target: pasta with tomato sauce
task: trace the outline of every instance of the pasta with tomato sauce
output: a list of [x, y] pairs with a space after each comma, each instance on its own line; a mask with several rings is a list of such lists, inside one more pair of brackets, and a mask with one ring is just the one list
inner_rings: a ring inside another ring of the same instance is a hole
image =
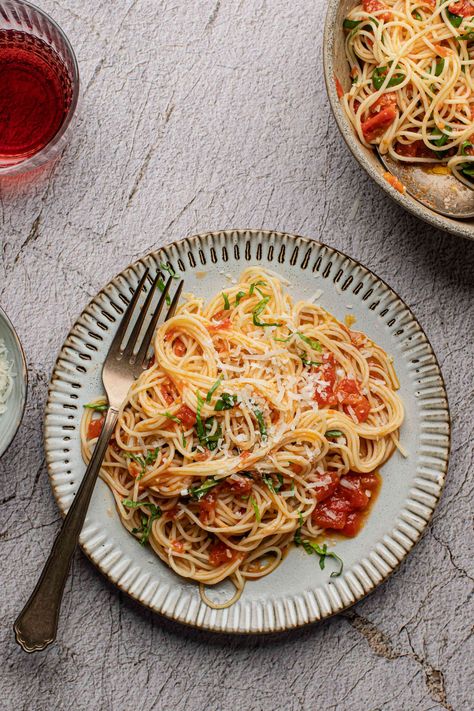
[[367, 147], [377, 147], [380, 153], [401, 162], [421, 164], [443, 163], [465, 185], [474, 188], [474, 0], [363, 0], [349, 14], [343, 23], [346, 34], [345, 48], [353, 86], [346, 93], [338, 82], [338, 93], [345, 111], [360, 141]]
[[[328, 556], [341, 565], [335, 554], [316, 542], [323, 533], [338, 531], [347, 536], [356, 535], [377, 484], [376, 472], [398, 446], [398, 433], [404, 417], [395, 371], [387, 354], [361, 332], [351, 330], [318, 305], [305, 301], [294, 302], [277, 275], [257, 267], [245, 269], [238, 282], [207, 302], [189, 293], [174, 317], [156, 329], [154, 355], [148, 369], [135, 381], [123, 406], [100, 473], [113, 493], [122, 524], [143, 543], [149, 543], [158, 556], [179, 575], [200, 582], [202, 598], [213, 607], [204, 588], [229, 578], [237, 589], [229, 605], [239, 597], [247, 580], [267, 575], [277, 566], [293, 541], [308, 553], [318, 554], [322, 568]], [[82, 454], [87, 462], [101, 429], [106, 404], [99, 400], [86, 406], [81, 428]]]

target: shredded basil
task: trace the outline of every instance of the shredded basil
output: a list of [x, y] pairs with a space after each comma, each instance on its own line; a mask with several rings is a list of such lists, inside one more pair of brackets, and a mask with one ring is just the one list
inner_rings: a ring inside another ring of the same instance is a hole
[[[380, 90], [385, 82], [391, 63], [390, 61], [389, 64], [384, 66], [378, 67], [374, 70], [372, 77], [372, 81], [373, 85], [376, 90]], [[396, 86], [400, 84], [405, 80], [406, 76], [401, 72], [395, 72], [387, 83], [386, 87], [392, 87]], [[397, 69], [399, 68], [397, 65]]]
[[339, 430], [327, 430], [325, 434], [326, 438], [329, 437], [338, 437], [343, 436], [343, 432]]
[[253, 476], [251, 472], [249, 471], [240, 471], [239, 474], [240, 475], [253, 480]]
[[160, 414], [168, 419], [179, 424], [181, 424], [181, 419], [176, 416], [171, 414], [169, 411], [164, 411], [166, 412], [160, 413]]
[[197, 396], [197, 400], [196, 423], [196, 429], [198, 437], [201, 442], [205, 435], [205, 431], [201, 415], [201, 411], [204, 404], [204, 401], [198, 390], [196, 394]]
[[182, 433], [182, 443], [183, 447], [186, 447], [187, 445], [187, 443], [184, 433]]
[[145, 457], [145, 464], [149, 465], [153, 464], [156, 460], [159, 452], [160, 450], [160, 446], [148, 451]]
[[249, 290], [249, 296], [253, 295], [255, 289], [261, 294], [262, 294], [261, 290], [257, 288], [259, 287], [257, 286], [264, 286], [267, 284], [263, 281], [258, 281], [256, 282], [251, 284]]
[[307, 344], [314, 350], [319, 351], [317, 352], [322, 352], [323, 349], [321, 343], [317, 340], [312, 338], [305, 335], [300, 332], [297, 332], [297, 335]]
[[474, 40], [474, 30], [469, 30], [468, 32], [463, 35], [458, 36], [455, 38], [459, 41], [470, 41]]
[[437, 77], [441, 75], [444, 69], [445, 64], [445, 60], [444, 58], [440, 58], [437, 62], [435, 68], [435, 76], [437, 76]]
[[312, 361], [307, 359], [305, 354], [300, 354], [299, 356], [303, 364], [304, 365], [308, 367], [315, 366], [320, 366], [321, 362]]
[[199, 500], [205, 496], [208, 491], [212, 488], [219, 484], [219, 481], [217, 481], [212, 477], [205, 480], [200, 486], [196, 487], [191, 487], [189, 490], [189, 495], [195, 500]]
[[258, 424], [262, 438], [262, 440], [266, 440], [268, 436], [263, 414], [260, 409], [256, 408], [253, 409]]
[[292, 481], [290, 491], [291, 494], [294, 495], [295, 489], [295, 484], [293, 479]]
[[319, 566], [321, 570], [325, 570], [325, 564], [326, 558], [333, 558], [339, 565], [339, 570], [331, 573], [329, 577], [338, 577], [341, 575], [343, 568], [343, 560], [333, 552], [327, 552], [327, 544], [325, 544], [321, 547], [317, 544], [308, 540], [303, 540], [302, 544], [307, 554], [311, 555], [315, 552], [319, 557]]
[[253, 508], [257, 522], [260, 523], [261, 521], [261, 515], [256, 501], [252, 495], [250, 498], [250, 502]]
[[298, 527], [295, 532], [294, 537], [294, 542], [296, 546], [298, 546], [302, 544], [301, 531], [304, 521], [301, 511], [298, 511], [298, 519], [299, 523]]
[[150, 502], [133, 501], [125, 498], [121, 503], [128, 508], [132, 508], [145, 507], [149, 509], [150, 513], [149, 517], [142, 515], [141, 520], [141, 527], [131, 529], [133, 534], [141, 533], [140, 543], [143, 545], [147, 542], [151, 531], [153, 521], [161, 517], [162, 511], [160, 507]]
[[273, 340], [278, 341], [276, 342], [281, 342], [285, 343], [292, 339], [293, 334], [290, 334], [289, 336], [285, 338], [280, 338], [276, 337], [275, 336]]
[[144, 458], [131, 452], [126, 452], [123, 457], [130, 459], [135, 462], [141, 467], [141, 471], [137, 479], [138, 480], [142, 478], [146, 472], [146, 466], [154, 463], [157, 457], [161, 447], [156, 447], [155, 449], [148, 451]]
[[446, 14], [450, 23], [451, 23], [453, 27], [458, 28], [459, 28], [462, 23], [463, 19], [464, 18], [453, 13], [448, 10], [446, 10]]
[[344, 29], [346, 29], [350, 30], [354, 29], [360, 25], [362, 21], [352, 20], [351, 20], [347, 18], [343, 21], [343, 25]]
[[278, 327], [283, 325], [280, 323], [265, 323], [258, 320], [258, 316], [263, 312], [271, 298], [270, 296], [264, 296], [258, 303], [255, 307], [252, 312], [253, 318], [253, 322], [254, 326], [265, 327], [275, 326]]
[[422, 21], [422, 17], [418, 11], [414, 11], [412, 14], [413, 17], [418, 21]]
[[230, 304], [228, 296], [226, 293], [222, 293], [222, 295], [224, 302], [224, 310], [230, 310]]
[[168, 273], [173, 278], [179, 280], [180, 278], [176, 273], [172, 266], [161, 261], [160, 265], [160, 269]]
[[262, 479], [272, 493], [277, 494], [280, 490], [284, 482], [282, 474], [278, 473], [277, 475], [278, 483], [275, 483], [272, 477], [268, 475], [262, 475]]
[[212, 396], [221, 383], [222, 381], [222, 377], [220, 377], [209, 390], [206, 396], [206, 402], [209, 403], [211, 402]]
[[91, 409], [95, 411], [101, 412], [109, 410], [108, 409], [108, 404], [100, 404], [88, 403], [83, 405], [84, 408]]
[[[159, 278], [157, 282], [157, 288], [162, 292], [166, 291], [165, 290], [165, 284], [163, 280], [164, 279]], [[165, 299], [167, 305], [169, 306], [171, 303], [171, 297], [170, 299], [169, 293], [167, 293]]]
[[209, 418], [203, 423], [201, 412], [204, 404], [204, 400], [198, 391], [197, 394], [197, 401], [198, 403], [196, 415], [196, 430], [200, 444], [211, 451], [215, 450], [222, 435], [222, 430], [220, 424], [217, 425], [216, 431], [212, 434], [210, 434], [213, 426], [214, 417]]
[[126, 459], [130, 459], [136, 463], [141, 467], [141, 472], [138, 478], [140, 478], [144, 475], [146, 470], [145, 467], [145, 462], [143, 458], [131, 452], [126, 452], [125, 451], [124, 456]]
[[238, 306], [241, 300], [245, 295], [245, 292], [241, 291], [239, 291], [236, 296], [235, 305], [236, 306]]
[[[451, 128], [448, 126], [446, 126], [445, 130], [446, 131], [442, 132], [438, 129], [434, 129], [436, 130], [431, 134], [431, 139], [436, 146], [441, 148], [448, 142], [449, 138], [448, 134], [451, 132]], [[445, 155], [445, 151], [435, 151], [438, 158], [442, 159]]]
[[205, 421], [204, 425], [205, 429], [205, 433], [204, 437], [200, 440], [200, 444], [205, 447], [211, 451], [215, 450], [217, 446], [219, 441], [222, 437], [222, 429], [219, 423], [217, 426], [216, 431], [212, 434], [210, 434], [214, 420], [214, 416]]
[[236, 406], [238, 400], [237, 395], [232, 395], [228, 393], [224, 392], [221, 396], [217, 401], [214, 408], [217, 411], [221, 411], [231, 409]]

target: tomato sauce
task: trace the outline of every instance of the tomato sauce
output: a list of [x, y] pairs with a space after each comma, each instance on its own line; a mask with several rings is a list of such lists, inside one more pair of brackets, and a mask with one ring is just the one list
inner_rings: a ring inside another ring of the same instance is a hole
[[318, 503], [312, 514], [312, 522], [320, 527], [328, 530], [332, 533], [336, 532], [346, 537], [354, 537], [360, 532], [380, 491], [381, 483], [381, 476], [376, 472], [365, 474], [350, 473], [344, 476], [338, 482], [336, 473], [326, 472], [330, 477], [323, 487], [318, 487], [317, 492]]
[[87, 432], [88, 439], [94, 439], [98, 437], [101, 433], [105, 419], [103, 416], [96, 419], [91, 420], [88, 426], [88, 434]]
[[215, 493], [212, 491], [205, 495], [199, 502], [199, 518], [201, 523], [205, 525], [209, 523], [212, 518], [212, 514], [214, 514], [216, 509], [217, 502], [217, 498]]
[[237, 552], [231, 549], [225, 545], [222, 541], [218, 541], [209, 547], [209, 563], [214, 566], [217, 567], [225, 563], [228, 563], [235, 559]]
[[460, 0], [451, 4], [448, 8], [450, 12], [456, 15], [463, 17], [470, 17], [474, 15], [474, 8], [471, 3], [467, 0]]
[[181, 422], [185, 428], [193, 427], [196, 423], [196, 413], [190, 408], [184, 404], [179, 409], [176, 414], [176, 416]]

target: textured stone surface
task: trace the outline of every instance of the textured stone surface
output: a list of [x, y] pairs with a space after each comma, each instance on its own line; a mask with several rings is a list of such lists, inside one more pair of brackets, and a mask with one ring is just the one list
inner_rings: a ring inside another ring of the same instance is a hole
[[[30, 377], [28, 408], [18, 436], [0, 465], [1, 622], [2, 672], [0, 676], [1, 708], [18, 711], [64, 709], [209, 711], [300, 710], [466, 711], [472, 708], [472, 502], [472, 353], [474, 245], [431, 230], [389, 202], [356, 165], [339, 136], [328, 108], [322, 76], [321, 47], [325, 1], [291, 0], [117, 0], [113, 3], [84, 0], [44, 0], [43, 5], [67, 31], [79, 57], [84, 93], [80, 122], [72, 142], [54, 169], [30, 180], [0, 182], [0, 302], [12, 319], [26, 348]], [[98, 289], [129, 262], [155, 247], [192, 233], [226, 227], [267, 227], [319, 238], [364, 262], [398, 291], [422, 322], [437, 354], [447, 383], [453, 420], [452, 458], [445, 492], [427, 534], [395, 575], [376, 592], [348, 612], [325, 623], [292, 633], [265, 639], [228, 638], [192, 631], [159, 618], [120, 594], [78, 553], [67, 585], [58, 644], [38, 656], [26, 656], [15, 646], [10, 625], [31, 590], [60, 521], [48, 483], [42, 444], [42, 419], [49, 375], [58, 350], [76, 316]]]

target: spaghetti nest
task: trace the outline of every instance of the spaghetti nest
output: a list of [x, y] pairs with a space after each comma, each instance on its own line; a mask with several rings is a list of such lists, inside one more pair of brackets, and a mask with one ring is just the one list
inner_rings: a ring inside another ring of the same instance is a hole
[[[200, 582], [202, 587], [230, 577], [239, 596], [247, 579], [262, 577], [275, 569], [292, 540], [310, 542], [332, 523], [332, 511], [321, 503], [345, 477], [374, 472], [393, 453], [404, 412], [397, 393], [398, 382], [389, 357], [362, 333], [351, 331], [318, 305], [304, 301], [294, 303], [276, 275], [253, 266], [242, 273], [240, 281], [205, 304], [203, 299], [188, 295], [175, 316], [156, 330], [153, 361], [131, 388], [103, 463], [101, 476], [113, 492], [122, 524], [144, 543], [148, 541], [158, 556], [180, 575]], [[84, 456], [87, 460], [100, 429], [101, 415], [92, 408], [106, 407], [97, 403], [85, 411], [81, 432]]]
[[474, 187], [474, 72], [474, 3], [469, 0], [364, 0], [350, 12], [343, 24], [347, 33], [345, 46], [347, 59], [351, 68], [352, 88], [345, 94], [339, 85], [339, 92], [346, 113], [362, 143], [368, 147], [376, 145], [382, 154], [388, 154], [395, 160], [413, 163], [445, 163], [459, 180], [470, 187]]

